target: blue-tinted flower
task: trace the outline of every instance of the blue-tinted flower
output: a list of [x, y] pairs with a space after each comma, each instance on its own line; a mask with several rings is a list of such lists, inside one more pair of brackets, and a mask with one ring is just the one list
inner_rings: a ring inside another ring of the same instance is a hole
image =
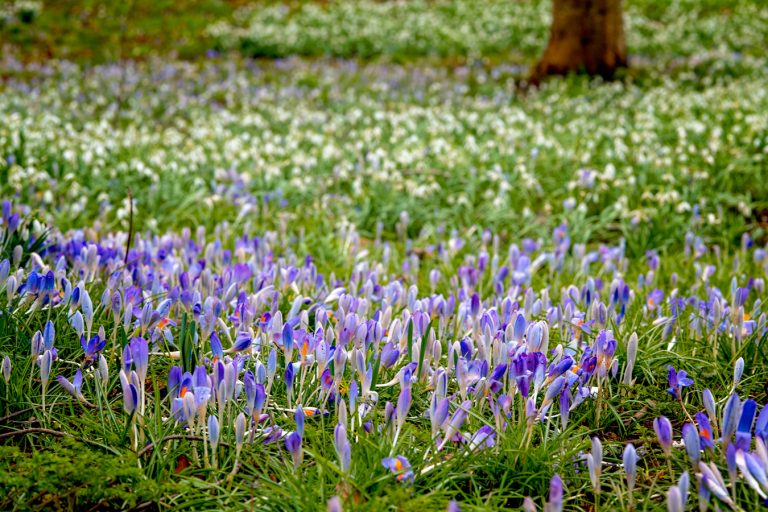
[[468, 451], [473, 452], [479, 449], [493, 447], [495, 444], [495, 432], [492, 427], [488, 425], [484, 425], [476, 432], [471, 436], [468, 442]]
[[211, 449], [214, 453], [216, 451], [219, 441], [220, 429], [218, 419], [215, 415], [210, 415], [208, 418], [208, 437]]
[[562, 510], [564, 489], [563, 483], [561, 478], [559, 475], [555, 474], [550, 482], [549, 497], [547, 504], [547, 512], [559, 512]]
[[339, 465], [342, 473], [348, 473], [351, 465], [351, 446], [348, 440], [346, 429], [341, 423], [336, 425], [334, 432], [334, 445], [339, 461]]
[[413, 482], [414, 478], [414, 474], [410, 463], [404, 456], [398, 455], [397, 456], [384, 458], [382, 461], [382, 465], [396, 475], [397, 475], [397, 480], [403, 482]]
[[298, 468], [301, 464], [303, 459], [302, 436], [297, 432], [290, 432], [285, 438], [285, 446], [287, 451], [291, 454], [294, 468]]
[[668, 382], [670, 387], [667, 390], [674, 398], [681, 399], [681, 393], [682, 388], [690, 386], [694, 383], [693, 379], [689, 378], [685, 370], [676, 371], [674, 367], [670, 366], [668, 368]]
[[80, 335], [80, 340], [81, 346], [85, 354], [84, 365], [86, 367], [92, 364], [106, 345], [106, 340], [101, 338], [98, 334], [86, 340], [85, 336]]
[[668, 418], [661, 416], [654, 420], [653, 425], [658, 440], [666, 456], [669, 457], [671, 453], [672, 443], [672, 425]]
[[10, 356], [6, 355], [3, 360], [2, 367], [2, 372], [6, 385], [8, 385], [10, 381], [11, 373], [12, 366]]
[[634, 446], [630, 442], [625, 448], [623, 454], [623, 464], [629, 492], [631, 496], [634, 489], [636, 480], [636, 474], [637, 454]]
[[130, 383], [124, 369], [121, 369], [119, 374], [123, 395], [123, 404], [125, 413], [130, 415], [134, 413], [138, 406], [138, 391], [133, 383]]
[[740, 415], [741, 407], [741, 401], [737, 393], [733, 393], [729, 398], [723, 410], [723, 416], [721, 422], [721, 436], [723, 443], [727, 445], [736, 432]]
[[686, 451], [695, 468], [700, 459], [700, 452], [701, 448], [699, 435], [695, 426], [691, 423], [687, 423], [683, 425], [682, 431], [682, 435]]
[[751, 444], [751, 437], [752, 427], [757, 407], [757, 403], [753, 399], [748, 399], [743, 402], [741, 409], [741, 412], [735, 435], [736, 437], [736, 445], [737, 449], [748, 451]]
[[72, 383], [63, 376], [58, 376], [57, 380], [62, 387], [70, 394], [76, 398], [80, 400], [84, 400], [81, 388], [83, 380], [82, 372], [78, 367], [78, 369]]
[[714, 449], [714, 440], [712, 428], [707, 415], [699, 411], [694, 417], [698, 426], [698, 431], [702, 450], [710, 449]]

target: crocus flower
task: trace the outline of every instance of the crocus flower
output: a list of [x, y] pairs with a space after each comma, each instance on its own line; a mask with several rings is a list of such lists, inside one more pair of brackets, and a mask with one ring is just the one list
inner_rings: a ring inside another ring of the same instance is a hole
[[721, 437], [724, 444], [726, 445], [731, 442], [732, 437], [736, 432], [740, 415], [741, 407], [741, 401], [737, 393], [733, 393], [729, 398], [723, 410], [723, 414], [721, 422]]
[[219, 442], [219, 438], [220, 432], [218, 418], [213, 414], [208, 417], [208, 437], [211, 449], [214, 468], [216, 465], [216, 455], [217, 447]]
[[700, 459], [700, 451], [701, 449], [699, 435], [695, 426], [691, 423], [687, 423], [683, 425], [682, 431], [682, 435], [686, 451], [692, 463], [696, 466]]
[[48, 384], [51, 369], [53, 360], [53, 355], [51, 350], [47, 350], [38, 358], [38, 363], [40, 367], [40, 376], [42, 387], [43, 402], [45, 396]]
[[684, 512], [684, 505], [681, 494], [679, 489], [676, 485], [671, 487], [667, 493], [667, 508], [668, 512]]
[[692, 385], [694, 381], [687, 376], [687, 372], [684, 370], [676, 371], [674, 367], [670, 366], [668, 368], [668, 382], [670, 387], [667, 390], [674, 398], [681, 399], [681, 393], [682, 388]]
[[396, 409], [396, 428], [398, 432], [404, 424], [411, 405], [412, 397], [410, 384], [404, 385], [398, 398]]
[[328, 500], [327, 507], [327, 512], [343, 512], [342, 502], [339, 496], [333, 496]]
[[82, 394], [81, 388], [83, 380], [82, 372], [78, 367], [78, 369], [72, 383], [63, 376], [58, 376], [57, 380], [62, 387], [70, 394], [79, 400], [83, 401], [85, 400]]
[[398, 455], [397, 456], [384, 458], [382, 461], [382, 465], [396, 475], [397, 475], [397, 480], [403, 482], [413, 482], [414, 478], [414, 474], [411, 468], [410, 462], [404, 456]]
[[468, 444], [468, 450], [470, 453], [483, 448], [489, 448], [495, 446], [495, 433], [492, 427], [488, 425], [484, 425], [475, 433], [470, 438]]
[[447, 442], [454, 441], [454, 437], [460, 432], [461, 427], [467, 418], [473, 401], [466, 400], [455, 410], [445, 429], [445, 436], [438, 448], [441, 451]]
[[302, 436], [297, 432], [290, 432], [285, 438], [285, 446], [287, 451], [291, 454], [294, 468], [298, 468], [301, 464], [303, 459]]
[[738, 385], [740, 381], [744, 371], [744, 367], [745, 363], [743, 357], [739, 357], [739, 359], [735, 362], [734, 369], [734, 385], [733, 383], [734, 388]]
[[549, 497], [546, 508], [547, 512], [559, 512], [562, 510], [564, 489], [562, 480], [559, 475], [555, 474], [550, 482]]
[[630, 443], [625, 448], [623, 454], [623, 460], [624, 470], [627, 482], [630, 499], [634, 489], [636, 480], [636, 474], [637, 454], [634, 446]]
[[748, 451], [751, 444], [751, 438], [752, 426], [757, 408], [757, 404], [753, 399], [748, 399], [743, 402], [741, 409], [741, 412], [735, 435], [736, 437], [736, 445], [737, 449]]
[[653, 425], [658, 440], [666, 456], [669, 457], [671, 453], [672, 443], [672, 425], [668, 418], [661, 416], [654, 420]]
[[3, 360], [2, 367], [2, 371], [3, 377], [7, 386], [9, 384], [11, 375], [11, 369], [12, 369], [10, 356], [6, 355]]
[[341, 423], [336, 425], [334, 433], [334, 445], [339, 461], [341, 472], [345, 474], [349, 472], [351, 464], [351, 446], [348, 440], [346, 429]]
[[602, 468], [603, 452], [601, 441], [596, 437], [592, 437], [592, 448], [591, 453], [587, 454], [587, 461], [590, 478], [593, 489], [596, 494], [599, 494], [601, 489], [600, 480]]
[[299, 405], [296, 409], [294, 415], [295, 420], [296, 424], [296, 429], [299, 435], [303, 437], [304, 433], [305, 421], [305, 412], [303, 407]]
[[81, 346], [85, 354], [84, 365], [86, 367], [92, 364], [106, 345], [106, 340], [101, 338], [98, 334], [86, 340], [85, 336], [81, 335], [80, 340]]
[[627, 344], [627, 360], [622, 381], [624, 385], [632, 385], [632, 374], [636, 360], [638, 347], [638, 338], [637, 333], [633, 332]]
[[765, 462], [758, 457], [744, 450], [736, 450], [736, 463], [748, 485], [764, 500], [768, 499], [768, 475]]
[[694, 417], [698, 425], [698, 429], [701, 447], [702, 450], [710, 449], [714, 449], [714, 441], [712, 429], [708, 416], [702, 412], [698, 412]]
[[235, 436], [236, 446], [238, 451], [241, 449], [244, 442], [245, 431], [247, 422], [244, 413], [239, 413], [235, 421]]
[[131, 415], [136, 411], [138, 404], [138, 391], [133, 383], [130, 383], [124, 369], [121, 369], [119, 374], [123, 395], [123, 404], [125, 413]]

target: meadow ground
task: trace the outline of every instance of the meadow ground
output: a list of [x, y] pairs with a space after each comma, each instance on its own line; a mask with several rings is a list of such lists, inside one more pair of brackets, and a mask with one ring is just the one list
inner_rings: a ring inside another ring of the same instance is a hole
[[487, 510], [536, 506], [548, 510], [758, 509], [768, 493], [768, 378], [766, 300], [768, 201], [768, 7], [756, 0], [626, 0], [625, 9], [631, 66], [612, 84], [577, 76], [549, 81], [539, 89], [521, 89], [526, 70], [547, 43], [548, 1], [453, 0], [394, 2], [255, 2], [214, 0], [108, 3], [64, 0], [55, 2], [12, 1], [0, 8], [0, 200], [0, 359], [0, 510], [87, 509], [430, 510]]

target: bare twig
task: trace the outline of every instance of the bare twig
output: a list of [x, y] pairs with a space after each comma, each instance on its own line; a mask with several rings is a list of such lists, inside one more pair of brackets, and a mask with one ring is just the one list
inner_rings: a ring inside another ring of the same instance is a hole
[[31, 407], [17, 411], [14, 412], [2, 417], [0, 417], [0, 424], [1, 424], [8, 420], [26, 413], [34, 411], [35, 407]]
[[51, 435], [58, 437], [74, 437], [70, 434], [65, 432], [44, 428], [29, 428], [21, 430], [0, 434], [0, 440], [7, 438], [34, 433], [43, 433]]

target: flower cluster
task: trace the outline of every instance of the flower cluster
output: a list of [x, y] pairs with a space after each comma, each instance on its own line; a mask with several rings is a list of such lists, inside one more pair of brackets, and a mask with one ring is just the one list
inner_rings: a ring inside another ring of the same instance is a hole
[[[762, 302], [765, 278], [753, 277], [742, 288], [734, 276], [729, 297], [710, 282], [701, 251], [688, 251], [696, 284], [663, 297], [656, 292], [658, 259], [650, 256], [634, 284], [623, 279], [630, 264], [621, 246], [588, 250], [571, 244], [567, 228], [561, 225], [549, 240], [524, 240], [500, 250], [500, 239], [485, 231], [475, 252], [455, 233], [434, 248], [435, 267], [413, 255], [394, 254], [387, 242], [377, 242], [371, 252], [383, 255], [382, 261], [362, 254], [345, 280], [319, 270], [310, 256], [298, 257], [295, 246], [280, 243], [274, 233], [228, 233], [222, 225], [212, 240], [201, 231], [135, 237], [126, 253], [126, 233], [48, 232], [45, 250], [22, 260], [34, 238], [32, 222], [4, 202], [1, 241], [23, 239], [0, 264], [1, 305], [4, 310], [31, 323], [52, 316], [67, 318], [63, 325], [48, 320], [30, 339], [31, 355], [38, 369], [44, 412], [52, 374], [62, 388], [86, 408], [110, 395], [109, 373], [116, 370], [134, 451], [146, 443], [145, 423], [160, 410], [168, 430], [205, 439], [202, 465], [217, 468], [222, 437], [235, 441], [234, 475], [243, 446], [281, 444], [287, 452], [286, 464], [297, 469], [306, 464], [307, 422], [331, 421], [339, 474], [350, 479], [355, 472], [354, 454], [366, 437], [389, 445], [391, 454], [380, 462], [402, 482], [411, 482], [456, 456], [474, 456], [495, 449], [510, 429], [523, 428], [526, 445], [536, 441], [534, 431], [543, 424], [553, 437], [569, 431], [569, 420], [584, 402], [594, 400], [599, 419], [601, 398], [621, 381], [632, 386], [640, 339], [624, 325], [661, 326], [667, 339], [691, 336], [731, 339], [737, 348], [757, 343], [768, 333]], [[700, 464], [699, 449], [712, 449], [718, 426], [723, 450], [759, 494], [764, 492], [763, 442], [768, 414], [764, 408], [754, 428], [757, 449], [750, 451], [756, 402], [732, 395], [717, 422], [712, 398], [705, 399], [706, 411], [682, 427], [683, 438], [703, 487], [728, 504], [715, 466]], [[412, 420], [426, 415], [433, 439], [423, 461], [412, 462], [406, 455]], [[629, 444], [623, 457], [630, 500], [636, 483], [638, 452]], [[669, 391], [683, 404], [682, 389], [694, 384], [684, 371], [669, 367]], [[558, 290], [534, 285], [541, 275], [566, 277], [568, 269], [579, 269], [578, 277]], [[587, 464], [598, 495], [603, 451], [595, 440]], [[765, 274], [768, 264], [765, 250], [745, 242], [745, 256]], [[654, 425], [665, 454], [670, 454], [672, 439], [670, 422], [661, 417]], [[159, 371], [168, 384], [162, 397], [148, 392], [148, 376]], [[346, 226], [339, 233], [353, 252], [360, 252], [360, 237]], [[442, 262], [462, 260], [455, 273], [446, 275]], [[554, 481], [550, 501], [558, 502], [563, 482]], [[738, 361], [734, 373], [734, 387], [742, 379], [744, 360]], [[58, 342], [69, 337], [80, 341], [74, 346]], [[418, 283], [429, 282], [427, 293]]]

